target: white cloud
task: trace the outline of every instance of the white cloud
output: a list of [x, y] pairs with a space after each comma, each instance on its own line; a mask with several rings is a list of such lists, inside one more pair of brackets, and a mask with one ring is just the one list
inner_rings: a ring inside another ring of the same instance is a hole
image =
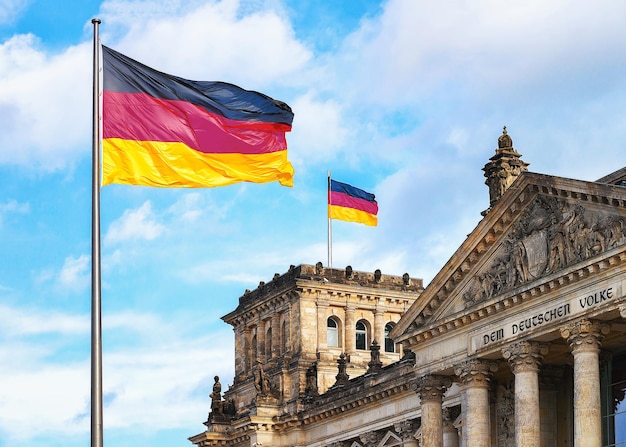
[[165, 231], [165, 227], [156, 221], [150, 201], [146, 201], [140, 208], [133, 210], [126, 210], [120, 218], [112, 222], [109, 227], [104, 238], [104, 244], [116, 244], [124, 241], [141, 239], [146, 240], [152, 240], [157, 238]]
[[10, 23], [16, 18], [19, 14], [30, 2], [30, 0], [0, 0], [0, 25]]
[[[201, 337], [189, 335], [189, 318], [163, 320], [161, 316], [128, 313], [107, 315], [103, 320], [103, 383], [107, 429], [124, 428], [139, 430], [185, 426], [203, 420], [210, 407], [209, 395], [213, 375], [219, 375], [224, 386], [232, 381], [233, 349], [232, 331], [225, 328]], [[84, 353], [75, 359], [75, 344], [88, 343], [89, 323], [87, 316], [1, 306], [0, 311], [0, 376], [0, 439], [15, 445], [37, 436], [54, 436], [87, 433], [89, 429], [90, 376], [88, 355]], [[121, 330], [126, 341], [112, 345], [111, 341], [119, 337]], [[47, 337], [34, 337], [41, 334]]]
[[296, 112], [293, 125], [296, 130], [292, 135], [288, 135], [288, 139], [293, 161], [304, 169], [312, 163], [330, 163], [337, 155], [337, 149], [345, 144], [350, 131], [343, 124], [344, 120], [342, 114], [346, 113], [336, 101], [332, 100], [323, 101], [315, 98], [312, 91], [294, 100], [291, 106]]
[[[116, 48], [130, 56], [163, 71], [190, 79], [227, 80], [248, 89], [257, 89], [293, 74], [307, 63], [311, 57], [310, 52], [296, 40], [294, 32], [289, 23], [271, 10], [259, 10], [247, 15], [239, 15], [239, 1], [225, 0], [218, 2], [189, 2], [150, 2], [150, 10], [155, 11], [147, 20], [144, 11], [146, 2], [108, 2], [103, 5], [103, 23], [111, 22], [127, 29], [124, 37], [115, 43]], [[142, 20], [134, 20], [137, 14], [142, 14]]]
[[22, 214], [30, 212], [30, 207], [29, 203], [20, 203], [13, 199], [11, 199], [4, 203], [0, 203], [0, 214], [9, 213], [18, 213]]
[[21, 336], [43, 334], [63, 334], [67, 335], [86, 334], [89, 332], [89, 319], [82, 315], [74, 315], [47, 310], [37, 309], [29, 309], [17, 308], [6, 306], [0, 306], [0, 333], [4, 335], [17, 336]]
[[89, 255], [82, 255], [77, 258], [69, 257], [65, 259], [64, 264], [60, 272], [58, 280], [60, 286], [72, 290], [83, 290], [87, 288], [90, 283], [91, 275], [90, 277], [91, 272], [90, 268], [91, 264], [91, 259]]

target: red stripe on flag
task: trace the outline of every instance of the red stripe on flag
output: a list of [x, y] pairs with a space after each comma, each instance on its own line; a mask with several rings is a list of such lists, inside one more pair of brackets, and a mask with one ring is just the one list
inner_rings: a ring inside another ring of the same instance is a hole
[[279, 123], [230, 120], [218, 114], [212, 114], [205, 109], [183, 101], [167, 100], [159, 99], [143, 93], [120, 93], [105, 91], [103, 95], [103, 138], [118, 138], [126, 140], [176, 142], [182, 142], [192, 149], [206, 153], [228, 153], [257, 154], [287, 150], [286, 138], [284, 132], [291, 131], [291, 126]]
[[377, 215], [378, 211], [378, 205], [376, 202], [372, 202], [362, 199], [352, 197], [346, 194], [331, 191], [330, 196], [330, 203], [334, 206], [340, 206], [360, 210], [368, 213], [373, 215]]

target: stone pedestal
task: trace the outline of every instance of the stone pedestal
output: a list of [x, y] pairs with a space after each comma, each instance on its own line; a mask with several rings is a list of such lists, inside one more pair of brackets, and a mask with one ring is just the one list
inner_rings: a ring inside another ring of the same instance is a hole
[[602, 443], [599, 355], [601, 341], [610, 330], [610, 325], [596, 321], [584, 319], [569, 324], [561, 328], [561, 335], [569, 343], [574, 359], [574, 447], [601, 447]]
[[464, 406], [463, 413], [465, 417], [464, 437], [466, 446], [479, 447], [490, 447], [490, 416], [489, 393], [489, 382], [493, 373], [497, 371], [498, 365], [494, 362], [474, 359], [465, 362], [455, 368], [455, 374], [460, 378], [464, 388]]
[[541, 438], [540, 425], [539, 376], [539, 369], [544, 356], [548, 351], [548, 345], [525, 341], [521, 341], [510, 345], [502, 350], [503, 355], [508, 361], [515, 376], [515, 433], [516, 445], [527, 447], [540, 447]]

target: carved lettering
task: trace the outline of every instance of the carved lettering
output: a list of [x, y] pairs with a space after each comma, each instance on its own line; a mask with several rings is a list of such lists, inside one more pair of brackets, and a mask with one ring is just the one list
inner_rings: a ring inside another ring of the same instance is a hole
[[566, 303], [553, 309], [531, 316], [511, 325], [511, 333], [514, 335], [541, 325], [557, 318], [561, 318], [571, 313], [570, 304]]
[[504, 329], [501, 328], [497, 330], [483, 336], [483, 344], [486, 345], [489, 343], [494, 342], [500, 340], [504, 338]]
[[613, 287], [608, 288], [603, 290], [587, 296], [582, 298], [580, 298], [579, 302], [582, 308], [587, 308], [601, 303], [612, 298], [613, 298]]

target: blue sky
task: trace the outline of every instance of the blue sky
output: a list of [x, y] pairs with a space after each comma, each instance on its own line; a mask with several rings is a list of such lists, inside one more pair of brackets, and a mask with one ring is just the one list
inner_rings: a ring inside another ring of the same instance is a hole
[[216, 189], [160, 189], [115, 185], [102, 188], [102, 253], [105, 446], [187, 446], [187, 437], [201, 432], [209, 409], [212, 378], [217, 373], [225, 386], [233, 382], [233, 331], [219, 319], [235, 307], [239, 296], [293, 264], [327, 262], [326, 175], [375, 193], [380, 206], [378, 228], [343, 222], [333, 222], [333, 266], [419, 277], [428, 282], [480, 220], [489, 198], [481, 169], [493, 154], [504, 124], [531, 171], [592, 181], [626, 165], [626, 57], [626, 6], [621, 0], [596, 2], [573, 0], [383, 1], [271, 0], [175, 1], [0, 0], [0, 369], [0, 445], [85, 446], [89, 441], [91, 71], [92, 17], [101, 18], [101, 42], [159, 70], [191, 79], [228, 81], [287, 102], [296, 113], [292, 132], [288, 134], [289, 156], [296, 170], [295, 186], [242, 184]]

